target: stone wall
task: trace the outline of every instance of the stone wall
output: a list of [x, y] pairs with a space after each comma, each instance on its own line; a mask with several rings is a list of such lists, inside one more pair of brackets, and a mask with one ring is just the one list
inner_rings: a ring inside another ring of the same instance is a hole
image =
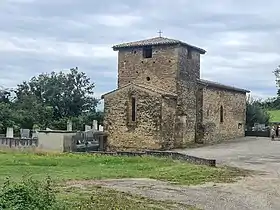
[[153, 46], [153, 54], [152, 58], [143, 58], [143, 52], [142, 48], [120, 49], [118, 55], [118, 89], [132, 82], [144, 84], [152, 85], [160, 89], [175, 93], [176, 91], [176, 82], [178, 63], [178, 49], [174, 46]]
[[[163, 145], [161, 134], [162, 100], [162, 96], [155, 92], [141, 89], [131, 85], [104, 96], [104, 110], [105, 114], [104, 123], [104, 130], [108, 135], [108, 150], [132, 150], [155, 149], [161, 149]], [[130, 98], [133, 96], [136, 100], [136, 122], [131, 121], [131, 103]], [[166, 105], [164, 109], [170, 110], [170, 105]]]
[[176, 113], [176, 109], [177, 103], [176, 98], [165, 97], [161, 100], [163, 101], [162, 106], [162, 110], [161, 129], [161, 133], [162, 143], [163, 141], [162, 149], [170, 149], [174, 148], [175, 140], [175, 136], [174, 129], [175, 131]]
[[[246, 108], [246, 94], [234, 91], [230, 91], [209, 87], [203, 89], [203, 118], [204, 134], [203, 139], [204, 143], [212, 143], [244, 136], [245, 132]], [[220, 121], [220, 115], [221, 107], [223, 107], [223, 122]]]
[[[38, 149], [42, 150], [40, 151], [53, 152], [64, 152], [68, 150], [70, 142], [65, 143], [67, 142], [64, 141], [69, 141], [69, 139], [65, 138], [64, 140], [65, 136], [69, 136], [69, 138], [71, 138], [77, 133], [74, 131], [54, 130], [39, 130], [37, 136], [38, 134]], [[65, 150], [65, 147], [67, 147], [67, 150]]]
[[[159, 157], [166, 158], [171, 158], [177, 160], [185, 161], [191, 163], [199, 165], [205, 165], [213, 167], [217, 166], [216, 165], [216, 160], [214, 159], [209, 159], [192, 156], [176, 152], [166, 151], [153, 151], [132, 152], [124, 151], [107, 152], [97, 151], [93, 151], [89, 152], [92, 154], [101, 155], [121, 156], [144, 156], [146, 155]], [[75, 154], [80, 154], [76, 152]]]
[[[178, 45], [171, 46], [153, 46], [152, 58], [143, 58], [143, 47], [119, 49], [118, 56], [118, 90], [105, 95], [104, 98], [104, 109], [105, 113], [104, 126], [104, 131], [108, 133], [108, 145], [111, 150], [133, 150], [182, 148], [194, 143], [203, 143], [216, 142], [227, 139], [244, 136], [245, 112], [245, 106], [246, 94], [201, 86], [198, 82], [200, 78], [200, 53], [187, 47]], [[132, 96], [137, 102], [136, 121], [131, 121], [132, 110], [131, 105]], [[220, 107], [223, 106], [224, 112], [224, 122], [220, 123]], [[159, 92], [165, 92], [176, 97], [162, 97], [166, 94], [159, 94]], [[138, 85], [144, 87], [143, 89], [135, 87]], [[148, 86], [153, 88], [149, 90]]]
[[196, 110], [197, 108], [196, 117], [196, 130], [195, 143], [199, 143], [199, 144], [203, 143], [204, 134], [203, 123], [203, 86], [202, 88], [199, 84], [196, 95]]
[[175, 148], [184, 147], [195, 142], [196, 130], [196, 125], [197, 101], [197, 91], [198, 89], [197, 84], [197, 80], [200, 76], [200, 54], [195, 51], [190, 51], [185, 47], [178, 47], [178, 69], [177, 92], [178, 97], [177, 106], [177, 110], [176, 131], [175, 129], [176, 137]]
[[30, 138], [26, 139], [18, 138], [14, 138], [0, 137], [0, 148], [5, 148], [22, 149], [27, 149], [25, 148], [31, 149], [36, 148], [38, 145], [38, 139], [32, 139]]

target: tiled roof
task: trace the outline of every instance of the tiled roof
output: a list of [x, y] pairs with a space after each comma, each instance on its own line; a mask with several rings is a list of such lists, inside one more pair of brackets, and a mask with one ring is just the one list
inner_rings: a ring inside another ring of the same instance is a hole
[[223, 89], [236, 91], [238, 92], [249, 93], [250, 91], [245, 89], [233, 87], [234, 86], [230, 86], [215, 82], [207, 80], [201, 79], [200, 80], [199, 78], [198, 83], [205, 85], [214, 87]]
[[202, 54], [205, 54], [206, 51], [205, 50], [194, 46], [186, 43], [179, 40], [171, 39], [164, 37], [156, 37], [152, 38], [138, 41], [131, 42], [119, 44], [113, 46], [113, 50], [118, 50], [122, 48], [139, 47], [144, 46], [148, 46], [165, 45], [177, 45], [177, 44], [189, 47], [196, 50]]

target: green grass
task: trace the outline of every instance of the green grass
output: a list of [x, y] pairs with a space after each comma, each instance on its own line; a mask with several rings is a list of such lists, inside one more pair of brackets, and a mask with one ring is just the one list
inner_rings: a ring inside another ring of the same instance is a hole
[[280, 122], [280, 110], [271, 110], [267, 112], [269, 113], [271, 117], [270, 118], [270, 122]]
[[9, 152], [2, 152], [0, 155], [0, 182], [4, 180], [8, 175], [12, 179], [21, 179], [22, 176], [26, 177], [31, 176], [35, 178], [43, 178], [50, 175], [54, 181], [75, 180], [95, 179], [118, 178], [150, 178], [168, 181], [176, 183], [189, 185], [194, 184], [201, 184], [207, 182], [226, 182], [231, 181], [240, 173], [233, 169], [217, 168], [195, 165], [184, 162], [167, 159], [151, 157], [121, 157], [105, 156], [86, 154], [81, 155], [75, 154], [41, 154]]
[[[87, 180], [98, 179], [121, 178], [150, 178], [167, 181], [177, 184], [186, 184], [184, 185], [201, 184], [207, 182], [229, 182], [233, 181], [240, 175], [245, 175], [245, 172], [230, 168], [217, 168], [195, 165], [184, 162], [161, 158], [149, 157], [133, 157], [107, 156], [87, 154], [77, 155], [79, 154], [63, 154], [25, 153], [6, 151], [0, 152], [0, 183], [3, 183], [8, 176], [12, 180], [16, 181], [29, 177], [40, 180], [50, 176], [59, 188], [68, 180]], [[175, 204], [166, 202], [158, 202], [127, 194], [123, 194], [115, 191], [109, 191], [99, 187], [98, 190], [90, 190], [86, 193], [82, 189], [80, 193], [63, 190], [61, 196], [69, 197], [71, 201], [75, 200], [72, 194], [76, 195], [76, 199], [80, 199], [91, 194], [96, 200], [100, 200], [99, 207], [94, 209], [127, 209], [125, 205], [129, 205], [129, 209], [171, 209], [166, 206]], [[120, 208], [113, 208], [112, 204]], [[77, 197], [81, 193], [84, 194]], [[100, 208], [104, 206], [107, 208]]]
[[197, 208], [189, 205], [183, 204], [167, 201], [158, 201], [150, 199], [136, 195], [132, 195], [128, 193], [121, 192], [121, 193], [114, 190], [107, 189], [100, 187], [92, 186], [82, 190], [75, 187], [69, 188], [65, 191], [61, 191], [60, 195], [60, 199], [64, 201], [66, 205], [71, 206], [78, 209], [81, 208], [80, 202], [84, 204], [82, 206], [86, 209], [96, 209], [103, 210], [114, 209], [129, 210], [133, 209], [138, 210], [148, 210], [146, 209], [153, 210], [179, 209], [196, 210], [200, 210]]

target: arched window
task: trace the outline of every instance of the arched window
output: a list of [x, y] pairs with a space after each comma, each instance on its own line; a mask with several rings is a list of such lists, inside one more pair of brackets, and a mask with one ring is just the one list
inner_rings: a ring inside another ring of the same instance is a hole
[[136, 101], [135, 97], [132, 97], [131, 100], [131, 112], [132, 110], [131, 117], [131, 121], [134, 122], [136, 121]]
[[224, 113], [223, 106], [220, 106], [220, 123], [223, 123], [224, 121]]

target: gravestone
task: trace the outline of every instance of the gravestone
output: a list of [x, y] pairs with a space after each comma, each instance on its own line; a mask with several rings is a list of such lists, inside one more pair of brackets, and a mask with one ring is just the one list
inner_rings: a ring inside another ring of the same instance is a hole
[[13, 138], [14, 137], [13, 134], [13, 127], [7, 127], [6, 133], [6, 137], [9, 138]]
[[87, 131], [91, 130], [91, 126], [87, 125], [85, 125], [85, 131]]
[[93, 125], [92, 129], [94, 130], [98, 130], [98, 121], [97, 120], [93, 120]]
[[33, 129], [32, 135], [32, 139], [37, 138], [38, 138], [38, 130], [36, 128], [34, 131]]
[[99, 125], [99, 129], [97, 130], [102, 131], [103, 131], [103, 126], [101, 125]]
[[30, 130], [28, 129], [20, 129], [20, 132], [21, 138], [26, 139], [26, 138], [30, 138]]
[[72, 131], [72, 122], [73, 121], [69, 120], [67, 122], [67, 131]]

